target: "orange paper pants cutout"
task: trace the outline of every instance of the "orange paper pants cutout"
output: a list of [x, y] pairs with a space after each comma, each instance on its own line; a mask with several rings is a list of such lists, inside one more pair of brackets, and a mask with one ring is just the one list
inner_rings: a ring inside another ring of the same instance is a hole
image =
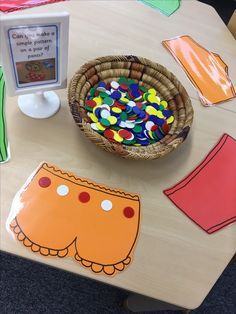
[[27, 181], [23, 187], [16, 195], [12, 204], [12, 209], [8, 221], [10, 228], [15, 234], [18, 240], [34, 252], [38, 252], [45, 256], [56, 256], [61, 257], [72, 256], [85, 267], [89, 267], [95, 273], [104, 273], [110, 276], [122, 270], [130, 263], [139, 232], [140, 216], [140, 203], [138, 195], [129, 193], [122, 190], [115, 190], [109, 187], [72, 175], [44, 162]]
[[228, 68], [219, 55], [210, 52], [201, 46], [189, 36], [181, 36], [173, 39], [162, 41], [163, 45], [168, 49], [177, 61], [183, 68], [191, 81], [198, 91], [200, 98], [204, 105], [210, 105], [219, 103], [230, 99], [236, 96], [234, 88], [228, 74]]

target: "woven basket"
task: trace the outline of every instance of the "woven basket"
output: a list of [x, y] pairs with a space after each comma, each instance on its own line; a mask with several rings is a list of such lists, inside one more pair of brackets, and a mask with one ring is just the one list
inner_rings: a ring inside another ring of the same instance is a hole
[[[134, 56], [106, 56], [91, 61], [83, 65], [73, 77], [69, 86], [68, 96], [71, 112], [76, 123], [89, 139], [97, 145], [109, 152], [117, 154], [125, 158], [134, 159], [155, 159], [165, 155], [170, 152], [183, 142], [188, 134], [193, 118], [193, 110], [190, 99], [185, 89], [175, 76], [164, 67], [145, 58]], [[129, 146], [111, 142], [91, 128], [87, 114], [84, 108], [86, 97], [91, 88], [100, 81], [110, 82], [117, 79], [122, 76], [134, 79], [140, 84], [148, 88], [152, 88], [156, 89], [160, 98], [167, 101], [170, 109], [175, 119], [168, 134], [161, 141], [145, 146]]]

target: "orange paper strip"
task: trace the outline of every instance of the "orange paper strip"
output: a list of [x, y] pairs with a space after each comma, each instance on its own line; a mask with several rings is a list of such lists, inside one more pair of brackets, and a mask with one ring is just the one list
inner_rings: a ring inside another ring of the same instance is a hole
[[177, 61], [183, 68], [190, 80], [198, 91], [202, 103], [207, 106], [229, 100], [236, 96], [234, 88], [228, 74], [228, 68], [220, 56], [209, 51], [200, 45], [189, 36], [185, 35], [161, 42], [171, 53]]
[[114, 189], [77, 176], [71, 173], [65, 172], [54, 166], [43, 163], [30, 177], [14, 198], [10, 215], [7, 222], [8, 229], [14, 232], [16, 238], [33, 251], [46, 256], [55, 256], [63, 258], [67, 256], [73, 256], [82, 266], [90, 268], [94, 273], [103, 273], [107, 275], [113, 275], [122, 270], [130, 263], [139, 233], [140, 217], [140, 205], [139, 196], [119, 189]]

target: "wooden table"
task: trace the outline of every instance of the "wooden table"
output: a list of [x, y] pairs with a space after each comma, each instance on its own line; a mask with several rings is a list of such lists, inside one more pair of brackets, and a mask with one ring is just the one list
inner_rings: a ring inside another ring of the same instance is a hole
[[[20, 11], [21, 15], [36, 12], [53, 12], [67, 10], [71, 15], [70, 28], [68, 80], [85, 61], [102, 55], [117, 54], [133, 54], [143, 56], [162, 64], [175, 74], [186, 88], [191, 98], [195, 113], [193, 127], [185, 143], [164, 158], [153, 161], [130, 161], [108, 154], [89, 142], [75, 124], [68, 108], [66, 90], [59, 91], [62, 103], [61, 111], [49, 120], [34, 120], [23, 115], [17, 107], [17, 98], [6, 98], [8, 130], [12, 157], [8, 163], [1, 165], [1, 250], [63, 269], [147, 296], [190, 309], [198, 307], [202, 302], [234, 254], [236, 246], [236, 223], [210, 236], [204, 232], [171, 203], [162, 191], [184, 177], [202, 160], [225, 131], [236, 138], [236, 101], [234, 100], [207, 109], [201, 105], [195, 90], [182, 70], [172, 57], [161, 45], [161, 40], [187, 33], [209, 50], [219, 53], [228, 65], [231, 79], [236, 87], [236, 45], [234, 39], [213, 8], [197, 1], [182, 1], [181, 8], [172, 16], [168, 18], [137, 1], [72, 1]], [[83, 268], [71, 259], [46, 258], [32, 253], [13, 239], [6, 231], [5, 224], [11, 206], [11, 202], [16, 192], [22, 185], [28, 176], [43, 159], [47, 161], [81, 176], [116, 187], [120, 187], [141, 194], [142, 218], [141, 232], [135, 252], [133, 263], [123, 272], [112, 278], [98, 276]]]

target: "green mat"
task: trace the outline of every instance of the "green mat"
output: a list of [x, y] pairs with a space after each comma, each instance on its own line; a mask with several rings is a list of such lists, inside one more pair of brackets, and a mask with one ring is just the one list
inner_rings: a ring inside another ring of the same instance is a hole
[[175, 12], [180, 6], [180, 0], [138, 0], [140, 1], [156, 9], [157, 9], [164, 14], [164, 15], [169, 16]]
[[3, 75], [2, 67], [0, 65], [0, 164], [1, 162], [5, 162], [7, 161], [9, 157], [8, 150], [8, 144], [6, 131], [5, 114], [4, 106], [5, 100], [5, 83]]

